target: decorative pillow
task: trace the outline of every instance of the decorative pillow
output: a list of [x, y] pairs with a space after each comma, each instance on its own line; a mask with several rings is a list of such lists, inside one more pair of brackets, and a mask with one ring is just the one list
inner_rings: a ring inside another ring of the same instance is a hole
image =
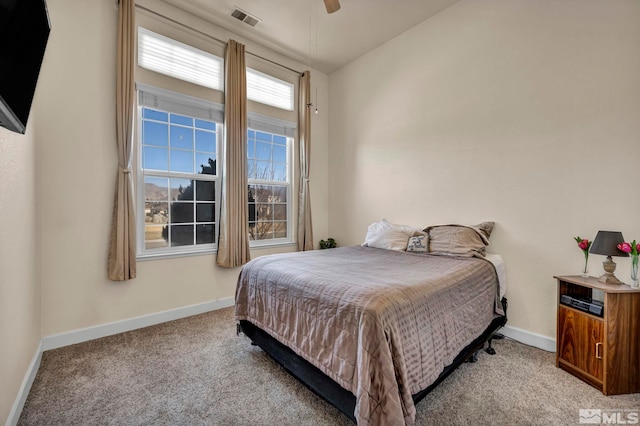
[[427, 242], [428, 240], [426, 235], [419, 235], [410, 237], [408, 243], [406, 251], [411, 252], [427, 252]]
[[366, 246], [392, 250], [402, 251], [406, 250], [409, 237], [413, 236], [417, 232], [421, 232], [420, 230], [409, 226], [401, 225], [395, 225], [383, 219], [379, 222], [369, 225], [365, 241], [361, 246]]
[[447, 225], [431, 226], [424, 229], [428, 236], [428, 252], [432, 254], [449, 255], [468, 257], [484, 257], [486, 252], [486, 246], [490, 243], [488, 238], [493, 227], [493, 222], [486, 222], [477, 226], [453, 225]]
[[487, 239], [490, 238], [495, 223], [491, 221], [487, 221], [474, 226], [474, 228], [476, 228], [480, 231], [485, 235]]

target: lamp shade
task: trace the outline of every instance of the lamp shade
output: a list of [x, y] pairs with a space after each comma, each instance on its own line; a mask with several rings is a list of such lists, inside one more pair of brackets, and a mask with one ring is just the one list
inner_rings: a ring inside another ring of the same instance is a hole
[[625, 241], [621, 232], [613, 231], [598, 231], [598, 232], [590, 248], [589, 252], [591, 253], [608, 256], [629, 257], [628, 253], [623, 252], [618, 249], [617, 245]]

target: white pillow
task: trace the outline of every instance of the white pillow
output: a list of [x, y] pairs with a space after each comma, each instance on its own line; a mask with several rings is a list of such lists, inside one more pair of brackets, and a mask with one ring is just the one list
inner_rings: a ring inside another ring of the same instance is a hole
[[403, 225], [395, 225], [383, 219], [379, 222], [371, 224], [368, 228], [365, 242], [361, 245], [385, 249], [402, 251], [406, 250], [409, 237], [413, 236], [417, 232], [421, 231], [418, 229]]

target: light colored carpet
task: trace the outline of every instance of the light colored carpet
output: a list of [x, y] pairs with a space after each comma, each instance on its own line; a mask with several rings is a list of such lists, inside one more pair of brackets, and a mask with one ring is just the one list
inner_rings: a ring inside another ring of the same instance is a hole
[[[289, 375], [243, 335], [236, 336], [232, 307], [217, 311], [46, 352], [19, 421], [21, 425], [351, 425], [348, 419]], [[497, 353], [493, 357], [481, 351], [478, 362], [464, 364], [417, 405], [416, 425], [523, 424], [551, 425], [578, 424], [579, 409], [640, 410], [640, 394], [607, 397], [590, 386], [555, 367], [555, 355], [506, 339], [494, 342]]]

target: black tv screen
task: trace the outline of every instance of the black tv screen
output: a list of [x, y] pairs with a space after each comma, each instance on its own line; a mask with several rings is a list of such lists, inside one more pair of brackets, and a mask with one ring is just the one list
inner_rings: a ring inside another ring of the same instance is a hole
[[14, 131], [21, 133], [25, 132], [38, 77], [51, 26], [45, 0], [0, 0], [0, 125]]

